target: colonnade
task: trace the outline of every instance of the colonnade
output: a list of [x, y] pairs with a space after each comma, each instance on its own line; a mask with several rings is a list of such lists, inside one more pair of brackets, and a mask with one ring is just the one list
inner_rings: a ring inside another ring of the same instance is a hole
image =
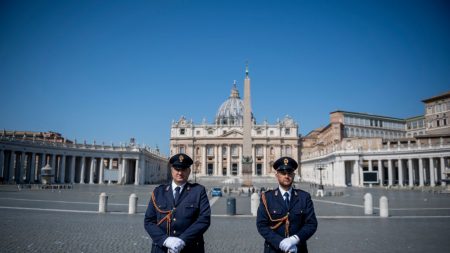
[[[70, 146], [61, 148], [53, 148], [51, 143], [36, 143], [32, 142], [18, 141], [20, 145], [16, 145], [15, 141], [5, 140], [0, 143], [0, 182], [7, 183], [27, 184], [40, 183], [41, 179], [41, 169], [48, 164], [52, 169], [52, 183], [65, 184], [63, 183], [80, 184], [133, 184], [137, 185], [147, 183], [152, 183], [164, 181], [167, 177], [167, 158], [156, 156], [144, 149], [133, 149], [117, 147], [112, 147], [110, 151], [105, 149], [97, 150], [91, 146], [83, 146], [76, 149]], [[22, 145], [25, 143], [30, 145]], [[44, 148], [41, 144], [45, 144]]]

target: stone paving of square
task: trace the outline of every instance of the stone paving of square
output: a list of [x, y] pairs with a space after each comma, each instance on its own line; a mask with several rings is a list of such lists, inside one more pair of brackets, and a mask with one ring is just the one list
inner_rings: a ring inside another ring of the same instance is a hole
[[[0, 252], [149, 252], [151, 240], [143, 228], [143, 218], [153, 185], [140, 186], [128, 185], [124, 186], [110, 185], [75, 185], [73, 190], [20, 190], [14, 185], [0, 185]], [[342, 191], [342, 196], [313, 198], [319, 223], [318, 231], [308, 242], [309, 252], [447, 252], [450, 248], [450, 194], [438, 194], [431, 191], [386, 189], [382, 188], [335, 188], [331, 190]], [[234, 193], [230, 196], [236, 198], [236, 216], [226, 216], [226, 195], [213, 201], [211, 226], [205, 234], [206, 251], [216, 253], [227, 252], [263, 252], [263, 240], [256, 231], [256, 218], [251, 216], [250, 205], [250, 197], [246, 194], [239, 195]], [[390, 218], [379, 218], [378, 199], [383, 195], [389, 198]], [[368, 191], [373, 195], [375, 215], [364, 216], [363, 197]], [[101, 192], [106, 192], [108, 196], [108, 209], [106, 214], [98, 214], [98, 197]], [[131, 193], [136, 193], [138, 197], [138, 214], [128, 215], [128, 198]], [[306, 184], [296, 186], [313, 193], [315, 189]], [[204, 182], [208, 189], [215, 184]]]

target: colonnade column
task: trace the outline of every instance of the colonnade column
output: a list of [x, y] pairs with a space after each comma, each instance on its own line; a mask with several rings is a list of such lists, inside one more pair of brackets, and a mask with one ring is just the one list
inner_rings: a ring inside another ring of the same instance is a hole
[[99, 179], [99, 184], [104, 184], [104, 179], [103, 181], [104, 175], [104, 170], [103, 172], [104, 166], [104, 159], [105, 158], [101, 157], [100, 164]]
[[399, 186], [403, 186], [404, 185], [403, 182], [403, 161], [402, 159], [398, 159], [398, 172], [399, 180], [398, 184], [399, 182]]
[[[108, 163], [109, 169], [110, 170], [112, 170], [113, 159], [111, 157], [109, 160], [109, 165]], [[108, 180], [108, 184], [111, 184], [113, 182], [110, 180]]]
[[71, 160], [70, 171], [70, 182], [72, 185], [75, 181], [75, 168], [76, 160], [76, 156], [72, 156]]
[[52, 154], [52, 158], [51, 165], [53, 177], [52, 178], [52, 183], [55, 183], [56, 177], [56, 155], [54, 154]]
[[23, 178], [26, 167], [25, 169], [25, 154], [26, 156], [25, 152], [21, 152], [20, 162], [20, 166], [16, 166], [18, 167], [18, 177], [19, 177], [17, 181], [16, 179], [16, 182], [21, 183], [23, 183]]
[[35, 162], [36, 158], [36, 154], [34, 153], [33, 152], [31, 156], [30, 169], [30, 174], [29, 172], [30, 178], [28, 179], [29, 183], [34, 183], [35, 181], [35, 180], [36, 163]]
[[65, 182], [65, 177], [66, 161], [66, 156], [64, 155], [61, 156], [62, 161], [61, 162], [60, 175], [59, 182], [64, 184]]
[[85, 168], [86, 158], [84, 155], [82, 158], [81, 165], [80, 180], [80, 184], [85, 184]]
[[424, 186], [424, 174], [423, 163], [423, 159], [421, 158], [418, 159], [419, 167], [419, 186]]
[[9, 180], [7, 181], [12, 182], [15, 180], [15, 173], [14, 175], [15, 170], [14, 165], [15, 165], [16, 155], [14, 151], [11, 151], [10, 161], [9, 172]]
[[389, 159], [388, 162], [388, 186], [392, 186], [393, 184], [393, 171], [392, 164], [393, 160]]
[[[0, 150], [0, 176], [3, 177], [4, 177], [5, 166], [4, 165], [4, 150]], [[4, 179], [5, 181], [5, 178]]]
[[[446, 179], [447, 174], [444, 172], [446, 172], [445, 159], [444, 157], [440, 157], [440, 163], [441, 173], [441, 177], [442, 179]], [[446, 182], [442, 181], [440, 182], [442, 182], [442, 186], [446, 186]]]
[[89, 184], [94, 184], [94, 173], [96, 165], [96, 160], [93, 156], [91, 159], [90, 171], [89, 178]]
[[383, 176], [383, 165], [382, 160], [378, 160], [378, 166], [379, 176], [380, 182], [380, 186], [383, 186], [384, 181]]
[[408, 169], [409, 185], [411, 187], [413, 187], [413, 165], [412, 160], [410, 157], [408, 160]]
[[138, 158], [137, 160], [136, 158], [135, 169], [135, 180], [134, 184], [137, 185], [139, 185], [139, 180], [140, 182], [139, 178], [140, 166], [140, 158]]
[[434, 159], [432, 156], [430, 159], [429, 157], [430, 164], [429, 162], [430, 167], [429, 165], [430, 169], [429, 167], [430, 173], [430, 186], [434, 187], [435, 185], [435, 183], [436, 179], [435, 181], [436, 176], [435, 171], [435, 164]]

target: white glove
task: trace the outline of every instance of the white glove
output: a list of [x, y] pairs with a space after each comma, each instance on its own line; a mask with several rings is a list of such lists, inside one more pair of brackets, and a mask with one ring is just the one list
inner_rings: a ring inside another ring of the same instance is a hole
[[179, 253], [184, 247], [185, 246], [185, 242], [181, 239], [177, 237], [175, 237], [176, 241], [175, 250], [177, 251], [174, 253]]
[[169, 237], [164, 241], [163, 246], [169, 248], [169, 253], [179, 253], [185, 245], [185, 242], [181, 239], [177, 237]]
[[295, 235], [290, 237], [289, 237], [282, 240], [280, 243], [279, 247], [282, 251], [287, 252], [288, 252], [291, 247], [292, 249], [292, 246], [296, 246], [299, 242], [299, 238]]
[[288, 252], [291, 253], [297, 253], [297, 247], [298, 246], [294, 245], [288, 249]]

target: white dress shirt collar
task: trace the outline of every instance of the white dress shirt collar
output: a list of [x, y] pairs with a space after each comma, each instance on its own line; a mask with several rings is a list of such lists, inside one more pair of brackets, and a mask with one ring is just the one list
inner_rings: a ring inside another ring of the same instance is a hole
[[175, 183], [173, 180], [171, 185], [172, 189], [172, 192], [175, 192], [175, 189], [178, 185], [180, 188], [180, 195], [183, 190], [185, 185], [186, 185], [186, 181], [184, 184], [180, 185], [175, 184]]

